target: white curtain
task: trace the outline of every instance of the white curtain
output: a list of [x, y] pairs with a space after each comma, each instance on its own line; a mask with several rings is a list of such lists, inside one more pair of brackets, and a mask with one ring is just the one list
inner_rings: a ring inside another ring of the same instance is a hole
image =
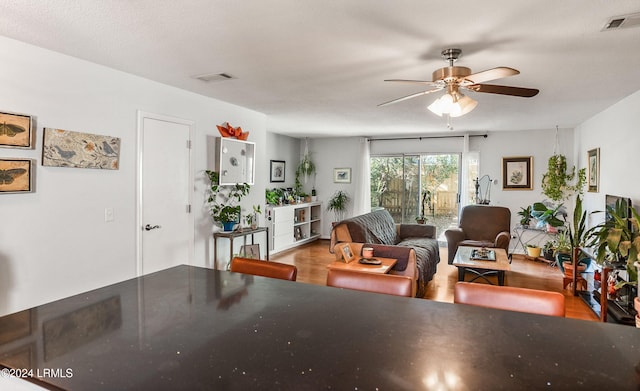
[[354, 216], [360, 215], [371, 211], [370, 177], [370, 140], [366, 138], [360, 138], [360, 158], [358, 174], [356, 181], [355, 193], [353, 203], [353, 208]]
[[471, 160], [477, 159], [477, 152], [469, 152], [469, 135], [465, 133], [463, 140], [463, 149], [461, 161], [461, 177], [460, 175], [461, 183], [460, 188], [461, 194], [459, 208], [460, 209], [465, 206], [470, 204], [474, 204], [475, 200], [469, 198], [470, 196], [470, 188], [471, 184], [470, 171], [470, 167], [469, 167]]

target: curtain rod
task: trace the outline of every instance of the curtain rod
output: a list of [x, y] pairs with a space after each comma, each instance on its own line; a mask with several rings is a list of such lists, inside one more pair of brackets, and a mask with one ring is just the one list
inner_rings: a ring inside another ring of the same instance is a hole
[[[414, 137], [410, 137], [402, 138], [404, 137], [392, 138], [368, 138], [368, 141], [383, 141], [406, 140], [418, 140], [429, 139], [452, 138], [464, 138], [464, 135], [453, 135], [449, 136], [428, 136]], [[488, 138], [488, 133], [483, 135], [469, 135], [469, 137], [479, 137]]]

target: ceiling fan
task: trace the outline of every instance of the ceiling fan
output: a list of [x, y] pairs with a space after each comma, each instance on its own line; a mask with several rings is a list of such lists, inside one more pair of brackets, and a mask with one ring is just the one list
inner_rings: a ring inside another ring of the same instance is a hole
[[378, 105], [384, 106], [447, 89], [446, 93], [428, 106], [429, 110], [440, 116], [446, 114], [452, 117], [459, 117], [473, 110], [477, 105], [477, 101], [461, 93], [461, 90], [524, 97], [532, 97], [538, 94], [538, 89], [487, 84], [481, 84], [488, 81], [520, 74], [518, 70], [507, 67], [498, 67], [471, 74], [471, 69], [466, 67], [454, 66], [454, 62], [462, 55], [461, 49], [452, 48], [443, 50], [441, 53], [444, 59], [449, 62], [449, 66], [441, 68], [433, 72], [432, 81], [389, 79], [384, 81], [429, 85], [430, 89], [392, 100]]

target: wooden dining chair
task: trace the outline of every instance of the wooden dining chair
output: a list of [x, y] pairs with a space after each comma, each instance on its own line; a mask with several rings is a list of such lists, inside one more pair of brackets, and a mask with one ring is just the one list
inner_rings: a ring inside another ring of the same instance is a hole
[[454, 289], [454, 303], [468, 304], [483, 307], [522, 312], [563, 317], [565, 316], [565, 298], [561, 293], [523, 288], [463, 282], [456, 282]]
[[386, 274], [382, 274], [370, 273], [336, 269], [329, 269], [327, 277], [327, 286], [357, 290], [401, 296], [412, 297], [412, 281], [411, 277]]
[[239, 257], [234, 257], [231, 263], [230, 270], [231, 272], [235, 272], [260, 276], [280, 279], [292, 281], [296, 281], [297, 275], [297, 269], [295, 266], [286, 264], [263, 260], [259, 260]]

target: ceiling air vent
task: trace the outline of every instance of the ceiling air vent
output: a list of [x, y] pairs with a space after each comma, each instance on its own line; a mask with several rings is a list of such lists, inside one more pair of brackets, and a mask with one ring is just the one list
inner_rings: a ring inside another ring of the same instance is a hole
[[205, 74], [193, 76], [191, 77], [205, 82], [218, 82], [228, 80], [235, 79], [235, 77], [229, 74], [225, 73], [210, 73], [209, 74]]
[[640, 26], [640, 13], [635, 13], [626, 15], [614, 17], [609, 19], [601, 31], [609, 31], [623, 29]]

